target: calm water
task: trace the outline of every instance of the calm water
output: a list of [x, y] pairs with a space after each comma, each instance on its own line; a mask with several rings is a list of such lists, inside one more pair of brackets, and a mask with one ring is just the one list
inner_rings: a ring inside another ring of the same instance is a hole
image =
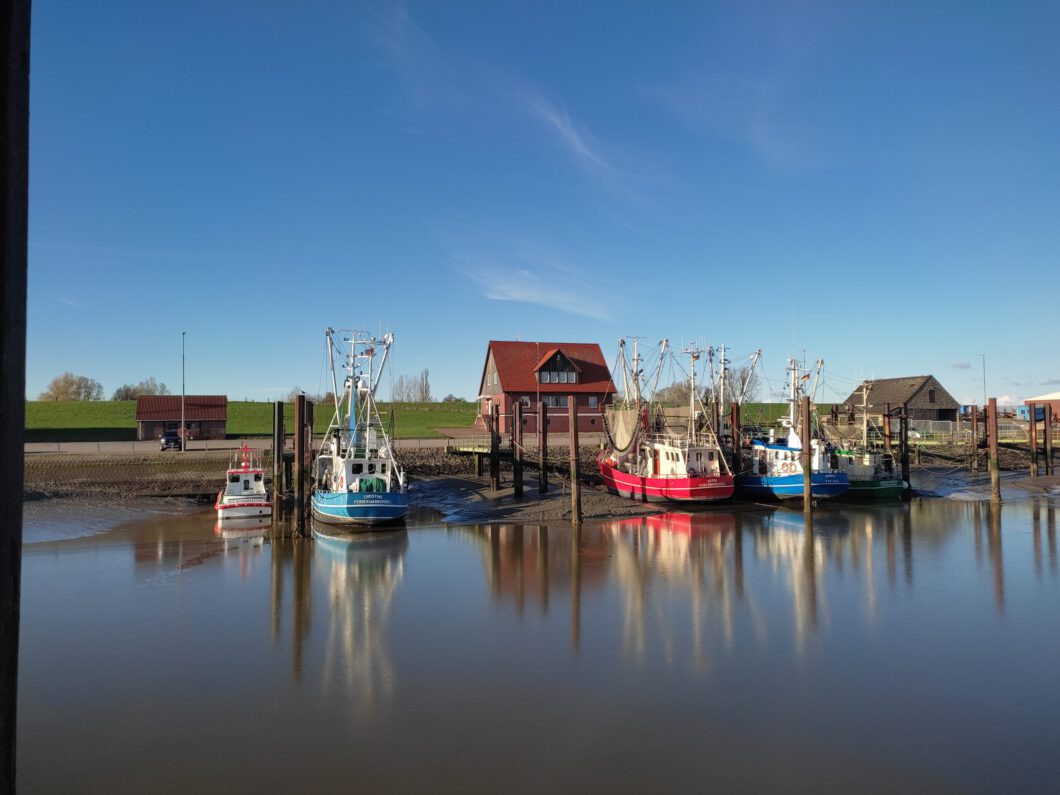
[[979, 502], [924, 498], [903, 506], [822, 511], [810, 536], [798, 512], [679, 514], [587, 524], [576, 548], [568, 526], [459, 526], [413, 521], [404, 530], [348, 542], [272, 540], [253, 527], [224, 540], [215, 533], [211, 512], [144, 512], [103, 533], [98, 512], [89, 515], [84, 537], [70, 540], [69, 515], [41, 506], [27, 520], [27, 540], [64, 538], [25, 546], [20, 683], [19, 777], [23, 792], [90, 791], [632, 792], [727, 791], [1054, 792], [1060, 784], [1060, 589], [1055, 508], [1050, 500], [1007, 502], [998, 518]]

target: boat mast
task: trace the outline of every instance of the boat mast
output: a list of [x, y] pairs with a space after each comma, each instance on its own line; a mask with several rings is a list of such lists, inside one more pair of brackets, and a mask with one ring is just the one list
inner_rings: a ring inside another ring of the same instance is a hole
[[690, 444], [694, 438], [695, 416], [695, 410], [697, 398], [695, 375], [695, 363], [703, 352], [693, 346], [690, 346], [682, 351], [690, 356], [690, 412], [688, 420], [687, 433]]
[[794, 357], [789, 359], [789, 369], [791, 374], [789, 406], [789, 430], [797, 432], [798, 426], [796, 421], [797, 417], [798, 387], [798, 365]]
[[868, 444], [868, 395], [871, 383], [867, 381], [862, 384], [862, 410], [863, 414], [862, 419], [862, 434], [863, 438], [862, 442], [863, 446], [867, 448]]
[[725, 386], [727, 375], [727, 362], [725, 356], [725, 346], [724, 344], [719, 347], [720, 354], [719, 363], [720, 373], [719, 394], [716, 400], [718, 407], [718, 411], [717, 415], [718, 421], [718, 427], [714, 429], [715, 433], [719, 435], [722, 434], [723, 417], [725, 409]]
[[632, 363], [632, 377], [634, 389], [634, 393], [636, 405], [639, 407], [641, 399], [639, 380], [639, 366], [640, 360], [638, 346], [638, 338], [634, 336], [634, 349]]

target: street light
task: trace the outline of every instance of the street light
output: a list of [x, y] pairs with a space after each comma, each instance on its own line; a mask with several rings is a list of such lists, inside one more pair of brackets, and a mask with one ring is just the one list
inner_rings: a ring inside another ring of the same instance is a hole
[[181, 452], [184, 452], [186, 448], [185, 397], [185, 343], [186, 331], [182, 331], [182, 383], [181, 406], [181, 429], [180, 433], [181, 445]]
[[983, 406], [985, 407], [987, 403], [986, 373], [985, 366], [985, 354], [981, 353], [979, 355], [981, 359], [982, 365], [982, 372], [983, 394]]

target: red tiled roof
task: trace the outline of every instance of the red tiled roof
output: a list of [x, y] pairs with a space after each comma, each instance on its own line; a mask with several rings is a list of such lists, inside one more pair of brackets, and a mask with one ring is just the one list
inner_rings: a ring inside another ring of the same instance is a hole
[[[136, 421], [179, 421], [181, 416], [181, 395], [167, 395], [165, 396], [141, 396], [137, 397]], [[186, 421], [227, 420], [227, 397], [223, 395], [185, 395], [184, 400], [184, 413]]]
[[[568, 394], [573, 393], [613, 393], [617, 392], [599, 345], [595, 343], [576, 343], [489, 341], [489, 351], [493, 356], [499, 377], [500, 387], [503, 392]], [[578, 370], [578, 384], [539, 384], [535, 374], [537, 367], [558, 351], [563, 353]], [[480, 383], [480, 394], [484, 383], [484, 376]]]

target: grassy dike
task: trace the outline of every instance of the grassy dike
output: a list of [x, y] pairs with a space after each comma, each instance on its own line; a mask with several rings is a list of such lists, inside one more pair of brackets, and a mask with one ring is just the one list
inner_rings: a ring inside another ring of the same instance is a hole
[[[26, 401], [26, 442], [130, 441], [136, 438], [135, 401]], [[476, 404], [460, 401], [448, 403], [416, 403], [380, 404], [381, 413], [385, 420], [393, 407], [395, 422], [394, 435], [398, 438], [439, 438], [438, 428], [470, 426], [474, 420]], [[229, 401], [227, 430], [229, 438], [268, 437], [272, 432], [273, 404], [263, 402]], [[333, 407], [321, 404], [315, 407], [315, 432], [321, 433], [325, 431], [333, 413]], [[285, 426], [289, 431], [293, 427], [294, 407], [289, 403], [284, 406]]]

